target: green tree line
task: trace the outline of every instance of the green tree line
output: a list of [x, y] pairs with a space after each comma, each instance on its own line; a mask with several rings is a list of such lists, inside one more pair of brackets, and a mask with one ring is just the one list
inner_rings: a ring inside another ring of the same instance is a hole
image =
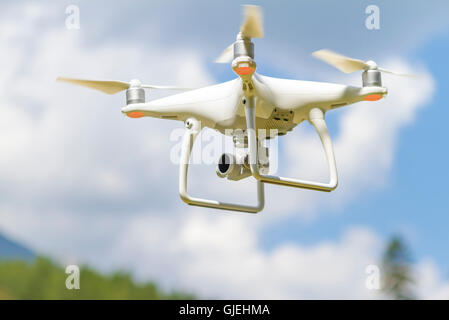
[[120, 299], [194, 299], [192, 295], [181, 292], [165, 292], [152, 282], [142, 283], [136, 283], [128, 272], [117, 272], [105, 275], [98, 272], [86, 266], [80, 266], [80, 289], [67, 290], [66, 285], [67, 275], [64, 268], [48, 259], [43, 257], [39, 257], [31, 261], [20, 261], [0, 260], [0, 299]]

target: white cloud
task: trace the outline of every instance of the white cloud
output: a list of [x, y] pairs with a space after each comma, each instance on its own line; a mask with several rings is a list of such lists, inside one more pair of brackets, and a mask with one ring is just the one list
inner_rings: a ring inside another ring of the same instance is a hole
[[[54, 82], [60, 74], [87, 77], [115, 77], [127, 80], [122, 70], [128, 69], [147, 81], [156, 81], [154, 74], [161, 75], [156, 83], [176, 83], [186, 85], [199, 86], [212, 82], [208, 73], [201, 64], [196, 53], [152, 49], [148, 51], [145, 46], [115, 46], [107, 44], [88, 49], [83, 45], [82, 34], [60, 28], [42, 29], [43, 37], [28, 37], [28, 41], [14, 42], [26, 30], [39, 30], [38, 19], [34, 14], [19, 21], [12, 18], [2, 21], [2, 30], [11, 30], [0, 39], [3, 44], [2, 53], [9, 58], [2, 59], [2, 69], [6, 70], [2, 79], [11, 81], [15, 85], [5, 85], [0, 95], [2, 109], [0, 151], [4, 156], [0, 159], [2, 180], [8, 183], [8, 191], [20, 190], [30, 198], [75, 197], [80, 194], [115, 196], [120, 192], [125, 198], [133, 193], [141, 195], [161, 188], [141, 178], [147, 176], [156, 179], [163, 177], [169, 152], [168, 135], [170, 129], [183, 124], [171, 122], [164, 123], [153, 120], [146, 122], [124, 119], [119, 109], [124, 101], [123, 95], [115, 97], [103, 96], [99, 93]], [[49, 14], [52, 19], [54, 12], [50, 10]], [[27, 47], [33, 47], [31, 54]]]
[[[238, 299], [378, 299], [385, 298], [380, 291], [367, 289], [366, 283], [368, 278], [367, 267], [371, 265], [378, 265], [380, 255], [385, 243], [378, 235], [363, 227], [352, 227], [344, 231], [336, 241], [321, 241], [317, 244], [306, 246], [292, 242], [283, 243], [269, 250], [262, 248], [260, 242], [262, 230], [253, 223], [255, 219], [251, 217], [243, 219], [238, 216], [222, 216], [205, 215], [192, 210], [175, 215], [172, 219], [143, 215], [131, 218], [117, 235], [114, 245], [115, 249], [111, 254], [113, 261], [106, 262], [123, 266], [124, 261], [140, 261], [133, 267], [138, 277], [145, 278], [163, 279], [163, 285], [167, 288], [183, 288], [204, 297]], [[449, 295], [449, 282], [440, 275], [437, 267], [432, 260], [426, 259], [417, 262], [413, 268], [415, 280], [415, 290], [419, 298], [428, 299], [447, 299]], [[380, 281], [382, 281], [382, 268], [380, 268]]]
[[345, 232], [337, 242], [322, 242], [316, 245], [306, 247], [293, 243], [286, 243], [268, 251], [261, 248], [258, 242], [259, 232], [249, 220], [234, 216], [205, 216], [192, 210], [176, 216], [171, 222], [148, 216], [143, 216], [128, 223], [118, 238], [116, 254], [128, 261], [140, 260], [135, 269], [140, 276], [164, 279], [167, 286], [186, 288], [204, 297], [288, 299], [298, 298], [373, 298], [378, 294], [365, 288], [365, 269], [367, 265], [376, 263], [381, 241], [377, 236], [364, 228], [354, 228]]
[[414, 269], [416, 274], [417, 282], [415, 283], [415, 287], [418, 291], [419, 297], [426, 299], [449, 300], [449, 282], [447, 276], [443, 277], [434, 262], [430, 259], [423, 259], [418, 262]]

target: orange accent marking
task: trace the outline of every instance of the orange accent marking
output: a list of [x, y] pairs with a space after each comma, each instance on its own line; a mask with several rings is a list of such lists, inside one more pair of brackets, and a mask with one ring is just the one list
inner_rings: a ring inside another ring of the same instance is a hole
[[381, 99], [382, 99], [383, 96], [379, 94], [371, 94], [373, 95], [369, 95], [364, 98], [364, 100], [369, 101], [377, 101]]
[[246, 75], [254, 73], [255, 69], [250, 67], [239, 67], [235, 69], [235, 72], [239, 75]]
[[145, 116], [142, 112], [134, 111], [135, 112], [131, 112], [127, 113], [127, 116], [131, 118], [140, 118]]

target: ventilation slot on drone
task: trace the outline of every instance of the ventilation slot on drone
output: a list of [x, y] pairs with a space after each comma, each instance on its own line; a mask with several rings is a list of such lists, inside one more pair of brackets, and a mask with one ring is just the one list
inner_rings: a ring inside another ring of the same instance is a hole
[[175, 115], [164, 115], [159, 118], [163, 119], [175, 119], [179, 118]]
[[332, 103], [331, 108], [335, 108], [343, 106], [347, 104], [346, 102], [342, 102], [344, 103], [339, 103], [333, 104]]

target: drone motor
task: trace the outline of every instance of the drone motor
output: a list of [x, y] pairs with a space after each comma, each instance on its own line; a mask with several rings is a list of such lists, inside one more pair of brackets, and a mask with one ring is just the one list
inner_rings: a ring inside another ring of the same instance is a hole
[[363, 87], [380, 87], [382, 86], [381, 75], [381, 71], [380, 71], [376, 69], [370, 69], [363, 71], [362, 76]]
[[140, 81], [138, 80], [132, 80], [131, 79], [129, 88], [126, 91], [126, 103], [127, 105], [131, 104], [140, 103], [145, 103], [145, 92]]

